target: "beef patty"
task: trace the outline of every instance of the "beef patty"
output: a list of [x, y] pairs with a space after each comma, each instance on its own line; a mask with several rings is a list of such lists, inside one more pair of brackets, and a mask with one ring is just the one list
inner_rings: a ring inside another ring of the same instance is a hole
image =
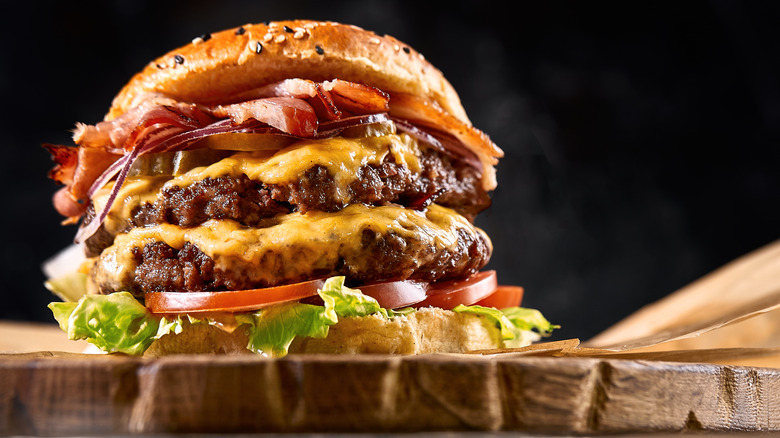
[[[211, 258], [205, 254], [196, 246], [188, 242], [179, 251], [162, 242], [154, 242], [133, 251], [137, 264], [132, 282], [124, 287], [137, 295], [148, 292], [175, 291], [215, 291], [251, 289], [305, 281], [314, 278], [346, 275], [352, 286], [372, 282], [410, 279], [430, 282], [464, 277], [475, 273], [485, 264], [490, 255], [489, 246], [481, 235], [470, 235], [460, 232], [457, 249], [453, 251], [443, 251], [421, 266], [417, 266], [416, 259], [407, 252], [410, 243], [396, 236], [383, 237], [364, 229], [361, 236], [366, 248], [365, 257], [374, 261], [369, 270], [355, 269], [355, 261], [342, 257], [330, 266], [317, 268], [310, 273], [302, 272], [296, 276], [275, 283], [255, 283], [240, 271], [219, 269]], [[433, 252], [430, 248], [418, 248], [429, 255]], [[109, 289], [101, 292], [110, 293], [114, 291]]]
[[[357, 178], [349, 186], [346, 198], [338, 193], [334, 178], [325, 167], [316, 165], [308, 169], [297, 181], [284, 185], [269, 185], [249, 179], [246, 175], [207, 178], [185, 187], [174, 186], [163, 188], [155, 202], [139, 204], [126, 221], [123, 232], [138, 227], [167, 223], [187, 227], [195, 226], [211, 219], [231, 219], [250, 227], [257, 226], [263, 219], [294, 211], [305, 212], [312, 210], [330, 212], [339, 211], [351, 202], [371, 205], [398, 204], [411, 208], [421, 209], [433, 202], [452, 208], [470, 220], [478, 213], [490, 206], [490, 197], [481, 187], [479, 171], [470, 166], [434, 150], [424, 150], [421, 159], [421, 172], [415, 175], [405, 167], [394, 162], [390, 153], [381, 165], [365, 165], [359, 168]], [[115, 236], [102, 227], [86, 241], [87, 256], [96, 256], [113, 243]], [[94, 208], [90, 205], [83, 223], [88, 223], [95, 214]]]
[[138, 295], [154, 291], [206, 291], [235, 290], [268, 287], [343, 274], [352, 285], [370, 282], [412, 279], [423, 281], [432, 281], [462, 278], [478, 271], [488, 262], [492, 247], [487, 235], [454, 211], [434, 204], [421, 213], [398, 206], [368, 206], [353, 204], [336, 213], [316, 212], [282, 215], [266, 220], [263, 227], [249, 228], [228, 220], [210, 220], [198, 227], [186, 228], [168, 224], [135, 228], [127, 233], [118, 235], [115, 243], [101, 254], [92, 269], [92, 280], [102, 294], [122, 289]]

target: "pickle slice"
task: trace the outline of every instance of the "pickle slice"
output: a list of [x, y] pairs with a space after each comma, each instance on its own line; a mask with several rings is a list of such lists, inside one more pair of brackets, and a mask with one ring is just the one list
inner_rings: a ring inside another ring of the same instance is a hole
[[206, 149], [193, 149], [191, 150], [175, 151], [162, 153], [142, 155], [138, 158], [129, 171], [128, 176], [177, 176], [187, 172], [193, 168], [210, 165], [233, 154], [229, 151]]
[[288, 136], [276, 134], [246, 133], [224, 133], [209, 136], [202, 139], [193, 145], [193, 148], [205, 148], [217, 150], [244, 151], [279, 150], [298, 140], [296, 138]]

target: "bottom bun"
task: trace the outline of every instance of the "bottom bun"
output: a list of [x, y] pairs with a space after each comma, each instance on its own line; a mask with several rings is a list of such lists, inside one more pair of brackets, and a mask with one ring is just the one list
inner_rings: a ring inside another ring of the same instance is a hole
[[[341, 318], [337, 324], [331, 326], [327, 338], [296, 338], [288, 349], [291, 354], [393, 354], [407, 355], [431, 353], [462, 353], [466, 351], [500, 348], [502, 343], [499, 329], [480, 316], [435, 308], [422, 308], [413, 313], [389, 319], [379, 315]], [[178, 354], [234, 354], [253, 353], [245, 348], [249, 342], [246, 333], [239, 328], [231, 333], [209, 324], [190, 324], [179, 334], [165, 335], [151, 345], [144, 355], [150, 357]]]

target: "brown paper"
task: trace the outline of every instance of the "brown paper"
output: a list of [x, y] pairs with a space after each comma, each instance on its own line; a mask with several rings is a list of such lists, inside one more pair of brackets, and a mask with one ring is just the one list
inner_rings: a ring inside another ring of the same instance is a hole
[[780, 240], [740, 258], [659, 301], [644, 307], [597, 336], [581, 344], [577, 339], [538, 344], [525, 348], [474, 352], [482, 355], [527, 356], [588, 357], [706, 363], [780, 368]]
[[[643, 354], [647, 357], [673, 357], [680, 361], [701, 360], [716, 363], [724, 362], [763, 366], [780, 367], [780, 274], [780, 240], [740, 258], [657, 302], [644, 307], [597, 336], [583, 343], [583, 347], [607, 351], [629, 354]], [[651, 355], [652, 352], [673, 352], [668, 354]], [[588, 350], [581, 350], [581, 354], [587, 354]]]

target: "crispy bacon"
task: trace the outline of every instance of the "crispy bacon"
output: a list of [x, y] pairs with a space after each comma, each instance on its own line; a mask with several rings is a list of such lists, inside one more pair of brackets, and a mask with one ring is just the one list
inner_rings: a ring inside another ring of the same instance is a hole
[[462, 156], [464, 152], [475, 155], [481, 164], [483, 184], [488, 191], [496, 187], [495, 166], [504, 153], [485, 133], [451, 115], [443, 109], [435, 102], [414, 95], [403, 93], [393, 93], [390, 102], [390, 115], [395, 119], [405, 120], [416, 126], [422, 127], [439, 140], [440, 144], [445, 148]]
[[73, 198], [68, 187], [63, 187], [55, 193], [52, 200], [55, 208], [60, 214], [68, 218], [75, 218], [66, 222], [70, 223], [74, 223], [79, 217], [83, 215], [87, 207], [87, 202], [80, 202]]
[[318, 99], [310, 99], [310, 102], [321, 119], [330, 120], [337, 120], [342, 118], [343, 114], [342, 112], [332, 99], [331, 93], [323, 88], [321, 84], [317, 83], [316, 86], [316, 90]]
[[154, 94], [149, 94], [136, 106], [122, 115], [112, 120], [99, 122], [95, 125], [88, 125], [81, 123], [77, 123], [73, 136], [74, 143], [82, 146], [91, 147], [113, 147], [121, 149], [129, 135], [139, 124], [143, 117], [152, 109], [161, 106], [178, 104], [175, 100]]
[[198, 106], [190, 104], [177, 104], [175, 105], [166, 105], [153, 107], [144, 114], [130, 134], [124, 139], [124, 143], [115, 145], [116, 146], [123, 146], [125, 151], [131, 151], [138, 145], [143, 143], [144, 136], [148, 136], [148, 132], [154, 130], [156, 125], [161, 125], [180, 128], [180, 131], [191, 130], [208, 124], [214, 121], [213, 117], [200, 109]]
[[266, 85], [223, 99], [223, 102], [231, 103], [235, 103], [271, 97], [286, 97], [307, 98], [315, 97], [317, 94], [315, 81], [297, 78], [283, 80], [279, 82]]
[[415, 96], [400, 94], [392, 96], [376, 88], [337, 79], [320, 83], [303, 79], [289, 79], [245, 92], [225, 101], [234, 103], [208, 106], [196, 104], [176, 102], [169, 98], [155, 94], [138, 97], [136, 107], [119, 117], [93, 125], [78, 124], [73, 138], [80, 148], [46, 145], [57, 164], [49, 176], [67, 186], [55, 195], [55, 207], [72, 222], [82, 214], [93, 194], [111, 180], [117, 179], [104, 209], [90, 223], [82, 225], [76, 240], [84, 240], [94, 233], [105, 218], [132, 165], [139, 155], [185, 149], [204, 137], [229, 132], [254, 132], [273, 133], [301, 138], [322, 138], [336, 135], [347, 127], [390, 120], [389, 112], [401, 132], [409, 133], [454, 156], [460, 157], [487, 175], [485, 186], [494, 185], [493, 166], [502, 153], [484, 133], [452, 116], [432, 102]]
[[437, 103], [414, 95], [403, 93], [392, 94], [390, 109], [391, 116], [409, 121], [417, 125], [437, 131], [448, 133], [470, 147], [475, 151], [480, 151], [490, 158], [490, 163], [495, 166], [497, 159], [503, 156], [503, 151], [494, 144], [485, 133], [462, 121], [453, 116], [440, 107]]
[[212, 113], [219, 117], [230, 117], [236, 125], [251, 119], [263, 122], [293, 136], [309, 138], [316, 135], [318, 120], [313, 108], [305, 100], [289, 97], [271, 97], [223, 106], [217, 106]]
[[104, 149], [98, 148], [89, 148], [81, 147], [78, 151], [78, 165], [75, 171], [73, 181], [70, 187], [70, 193], [75, 199], [85, 201], [90, 195], [89, 190], [95, 179], [99, 176], [110, 166], [122, 156]]
[[389, 95], [374, 87], [337, 79], [320, 83], [305, 79], [294, 78], [267, 85], [236, 95], [226, 100], [228, 102], [241, 102], [270, 97], [292, 97], [304, 99], [312, 106], [320, 119], [331, 120], [337, 120], [346, 116], [371, 114], [389, 111]]
[[66, 185], [55, 194], [54, 205], [58, 212], [67, 217], [79, 217], [86, 208], [89, 195], [88, 191], [94, 180], [121, 156], [100, 148], [82, 147], [78, 148], [69, 146], [53, 145], [44, 145], [51, 154], [57, 164], [48, 175], [57, 182]]
[[390, 95], [374, 87], [342, 80], [334, 79], [334, 80], [322, 83], [322, 87], [325, 91], [329, 91], [336, 106], [343, 111], [353, 114], [365, 114], [387, 112], [390, 108]]
[[68, 185], [72, 183], [74, 174], [78, 163], [78, 148], [70, 146], [47, 144], [42, 145], [48, 150], [56, 164], [54, 168], [50, 171], [48, 177], [60, 184]]

